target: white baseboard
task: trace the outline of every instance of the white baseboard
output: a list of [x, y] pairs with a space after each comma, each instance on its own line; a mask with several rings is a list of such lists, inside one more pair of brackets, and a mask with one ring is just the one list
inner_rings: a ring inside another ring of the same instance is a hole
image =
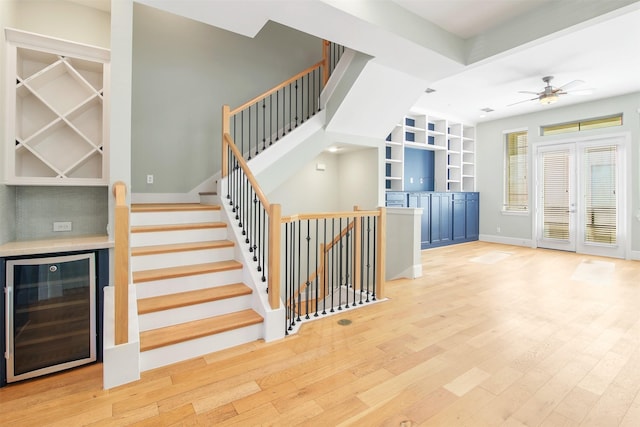
[[386, 280], [392, 280], [405, 278], [412, 279], [422, 277], [422, 264], [417, 264], [410, 267], [399, 273], [393, 277], [387, 277]]
[[530, 247], [534, 247], [533, 242], [531, 239], [514, 238], [510, 237], [493, 235], [487, 235], [481, 234], [478, 240], [486, 242], [504, 244], [516, 246]]
[[630, 255], [630, 259], [633, 260], [640, 261], [640, 251], [631, 251]]

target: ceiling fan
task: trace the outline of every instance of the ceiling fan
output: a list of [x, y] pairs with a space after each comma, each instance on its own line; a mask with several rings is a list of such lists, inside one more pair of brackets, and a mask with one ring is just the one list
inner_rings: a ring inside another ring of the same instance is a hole
[[546, 105], [555, 103], [561, 95], [574, 94], [589, 94], [593, 91], [590, 89], [584, 89], [576, 91], [568, 91], [572, 88], [584, 84], [584, 81], [580, 80], [574, 80], [558, 87], [553, 87], [550, 83], [554, 76], [546, 76], [541, 79], [546, 85], [543, 90], [539, 92], [527, 91], [519, 91], [518, 93], [537, 95], [533, 98], [524, 100], [508, 105], [511, 106], [525, 102], [538, 100], [541, 104]]

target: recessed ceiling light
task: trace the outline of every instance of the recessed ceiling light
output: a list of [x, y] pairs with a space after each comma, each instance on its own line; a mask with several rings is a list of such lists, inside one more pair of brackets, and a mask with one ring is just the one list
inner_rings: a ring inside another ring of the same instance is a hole
[[480, 110], [486, 113], [490, 113], [494, 111], [496, 111], [488, 107], [484, 107], [486, 108], [483, 108]]
[[428, 87], [425, 91], [425, 93], [429, 93], [427, 94], [435, 92], [435, 89], [429, 88]]
[[328, 148], [328, 151], [334, 153], [332, 152], [336, 152], [340, 149], [338, 147], [332, 146]]

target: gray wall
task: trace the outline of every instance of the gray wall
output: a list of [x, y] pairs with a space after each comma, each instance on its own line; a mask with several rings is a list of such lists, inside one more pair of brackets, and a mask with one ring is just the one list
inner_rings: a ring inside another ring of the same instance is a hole
[[[529, 144], [532, 148], [536, 143], [563, 140], [572, 137], [580, 138], [589, 136], [629, 132], [631, 136], [631, 152], [626, 154], [631, 157], [632, 165], [628, 183], [631, 187], [631, 199], [628, 203], [629, 230], [628, 239], [632, 242], [631, 251], [640, 251], [640, 222], [636, 216], [640, 211], [640, 93], [626, 95], [570, 106], [545, 109], [538, 113], [518, 116], [479, 124], [476, 129], [477, 153], [477, 189], [481, 192], [480, 207], [480, 234], [488, 236], [495, 236], [515, 243], [523, 244], [533, 239], [532, 232], [532, 213], [525, 215], [503, 214], [501, 210], [503, 201], [504, 174], [504, 131], [527, 128], [529, 132]], [[539, 126], [610, 115], [623, 112], [623, 126], [580, 132], [576, 134], [564, 134], [544, 137], [539, 135]], [[534, 188], [530, 187], [529, 192], [530, 198], [529, 205], [533, 207]], [[533, 177], [531, 169], [528, 174]], [[530, 158], [533, 151], [530, 147]], [[500, 234], [496, 231], [500, 226]]]
[[346, 211], [352, 210], [355, 205], [364, 210], [373, 210], [380, 206], [378, 199], [378, 189], [380, 180], [378, 172], [379, 150], [375, 147], [346, 152], [338, 156], [339, 190], [338, 209]]
[[[378, 174], [378, 150], [373, 148], [367, 148], [341, 153], [323, 152], [292, 176], [275, 190], [267, 195], [270, 202], [282, 204], [282, 212], [285, 216], [299, 213], [320, 212], [351, 211], [356, 204], [362, 209], [371, 210], [378, 206], [377, 190]], [[318, 164], [323, 164], [326, 170], [318, 170]]]
[[[105, 234], [107, 211], [106, 207], [107, 197], [106, 187], [100, 188], [92, 187], [72, 189], [67, 187], [19, 187], [0, 185], [0, 244], [15, 240], [40, 239], [54, 236], [58, 237], [81, 234]], [[10, 1], [4, 0], [0, 2], [0, 28], [9, 27], [73, 41], [108, 48], [110, 37], [110, 18], [108, 13], [66, 1], [50, 0]], [[54, 218], [73, 222], [74, 230], [70, 233], [58, 233], [52, 235], [51, 229]], [[0, 84], [0, 133], [4, 138], [5, 125], [4, 84]], [[0, 49], [0, 81], [4, 83], [5, 79], [4, 32]], [[0, 172], [4, 178], [4, 146], [2, 146], [0, 157]], [[100, 211], [94, 210], [99, 206], [104, 208]]]
[[[132, 192], [155, 193], [181, 193], [188, 192], [220, 170], [221, 111], [224, 104], [236, 107], [319, 61], [322, 56], [322, 43], [320, 39], [270, 22], [252, 39], [138, 4], [134, 4], [132, 107]], [[145, 184], [147, 174], [154, 174], [154, 185]]]

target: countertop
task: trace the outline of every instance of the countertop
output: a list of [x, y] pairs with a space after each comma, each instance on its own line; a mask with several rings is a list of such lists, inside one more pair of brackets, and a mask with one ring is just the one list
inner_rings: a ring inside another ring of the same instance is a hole
[[27, 241], [19, 241], [9, 242], [0, 246], [0, 257], [9, 257], [50, 253], [67, 252], [98, 249], [111, 248], [114, 246], [114, 242], [106, 235], [96, 235], [92, 236], [78, 236], [66, 238]]

